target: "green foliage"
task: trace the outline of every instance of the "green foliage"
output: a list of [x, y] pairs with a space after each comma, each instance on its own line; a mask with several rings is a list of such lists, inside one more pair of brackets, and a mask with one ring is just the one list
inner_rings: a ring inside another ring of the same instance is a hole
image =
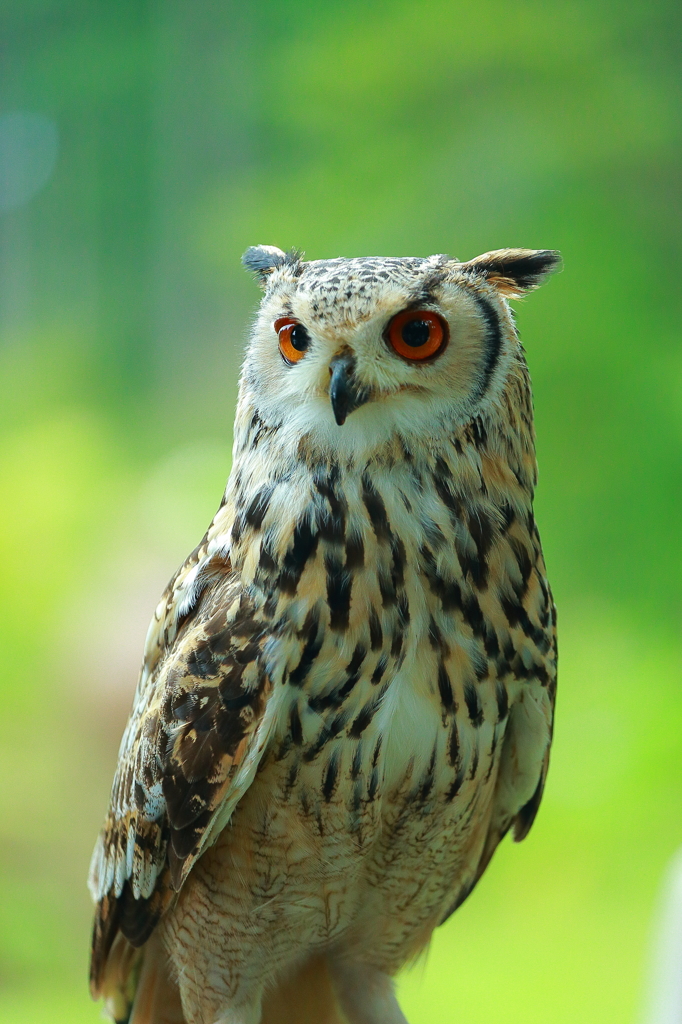
[[665, 861], [681, 841], [679, 658], [682, 359], [680, 343], [680, 77], [674, 45], [682, 28], [678, 5], [579, 0], [450, 2], [264, 0], [260, 5], [26, 0], [4, 6], [0, 112], [27, 109], [56, 119], [61, 146], [53, 178], [27, 205], [0, 215], [0, 635], [5, 738], [0, 748], [4, 784], [0, 797], [0, 1021], [96, 1021], [85, 984], [89, 907], [84, 884], [89, 853], [101, 819], [146, 625], [165, 578], [197, 541], [219, 500], [226, 473], [240, 352], [257, 291], [239, 266], [239, 255], [254, 242], [304, 247], [309, 256], [452, 253], [464, 258], [505, 245], [561, 248], [566, 271], [516, 309], [534, 380], [541, 473], [537, 512], [559, 607], [562, 659], [555, 753], [545, 801], [530, 838], [519, 848], [505, 842], [476, 893], [434, 940], [429, 959], [400, 983], [412, 1024], [517, 1022], [633, 1020], [640, 996], [651, 906]]

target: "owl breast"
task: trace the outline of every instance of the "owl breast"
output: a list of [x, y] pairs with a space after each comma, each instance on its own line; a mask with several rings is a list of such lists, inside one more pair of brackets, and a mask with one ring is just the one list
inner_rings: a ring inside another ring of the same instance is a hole
[[290, 956], [289, 936], [296, 933], [307, 948], [328, 947], [359, 930], [378, 967], [392, 973], [427, 940], [433, 928], [474, 883], [490, 823], [499, 762], [510, 709], [520, 685], [509, 672], [509, 659], [515, 657], [510, 627], [499, 605], [504, 591], [499, 576], [510, 555], [514, 524], [504, 522], [486, 500], [466, 507], [448, 489], [449, 473], [427, 480], [407, 467], [391, 468], [370, 478], [336, 473], [313, 480], [293, 517], [288, 531], [282, 529], [282, 509], [292, 490], [271, 488], [258, 530], [243, 536], [243, 566], [280, 625], [267, 653], [273, 668], [276, 724], [266, 758], [229, 824], [191, 874], [183, 899], [198, 886], [219, 893], [232, 922], [248, 922], [272, 948], [271, 959], [284, 964]]

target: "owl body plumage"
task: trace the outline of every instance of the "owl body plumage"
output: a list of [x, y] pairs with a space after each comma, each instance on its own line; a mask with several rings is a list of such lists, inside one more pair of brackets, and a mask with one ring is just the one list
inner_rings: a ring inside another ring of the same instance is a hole
[[[338, 260], [307, 263], [262, 246], [250, 259], [268, 285], [245, 364], [236, 421], [233, 466], [224, 499], [204, 539], [170, 584], [151, 625], [134, 709], [122, 742], [109, 816], [92, 859], [91, 887], [98, 904], [93, 947], [93, 991], [104, 994], [115, 1017], [140, 1022], [225, 1020], [240, 1024], [308, 1019], [286, 1006], [304, 990], [321, 989], [309, 1019], [368, 1024], [403, 1021], [388, 979], [426, 945], [433, 930], [470, 892], [509, 827], [522, 839], [537, 810], [547, 769], [556, 679], [554, 612], [532, 508], [536, 473], [529, 376], [504, 296], [532, 288], [557, 261], [554, 254], [508, 250], [464, 264], [446, 260]], [[387, 350], [382, 329], [391, 316], [410, 307], [440, 310], [450, 326], [451, 364], [403, 367]], [[283, 367], [272, 325], [283, 314], [304, 325], [313, 341], [300, 364]], [[350, 360], [351, 415], [341, 427], [329, 402], [333, 359]]]

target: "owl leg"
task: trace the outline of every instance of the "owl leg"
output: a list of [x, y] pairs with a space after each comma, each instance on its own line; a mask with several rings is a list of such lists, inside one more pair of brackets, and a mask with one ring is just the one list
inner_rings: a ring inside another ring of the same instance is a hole
[[351, 962], [338, 962], [329, 964], [338, 1001], [350, 1024], [408, 1024], [396, 998], [393, 981], [387, 974], [372, 967]]
[[202, 1000], [199, 1012], [195, 1012], [195, 1008], [182, 1005], [188, 1024], [260, 1024], [262, 1017], [260, 998], [254, 1003], [230, 1005], [225, 1002], [208, 998]]
[[[262, 986], [229, 985], [222, 972], [213, 970], [204, 971], [190, 963], [180, 974], [178, 980], [183, 1012], [186, 1024], [261, 1024], [262, 1016]], [[155, 1024], [155, 1020], [148, 1023]]]
[[[261, 1018], [261, 1013], [260, 1006], [256, 1007], [245, 1007], [239, 1008], [229, 1011], [228, 1015], [223, 1015], [216, 1019], [214, 1024], [260, 1024]], [[213, 1019], [210, 1023], [213, 1024]]]

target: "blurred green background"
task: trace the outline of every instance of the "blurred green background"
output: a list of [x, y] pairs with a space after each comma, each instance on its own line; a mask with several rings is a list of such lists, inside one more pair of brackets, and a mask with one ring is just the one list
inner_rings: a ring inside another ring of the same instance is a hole
[[0, 1022], [94, 1022], [100, 1016], [85, 987], [91, 909], [85, 886], [89, 856], [105, 807], [149, 617], [169, 576], [202, 534], [220, 498], [227, 473], [240, 353], [259, 293], [238, 262], [248, 244], [300, 245], [311, 258], [364, 254], [419, 255], [446, 251], [463, 259], [502, 246], [557, 247], [564, 252], [566, 271], [516, 309], [534, 380], [541, 475], [537, 510], [560, 615], [561, 669], [555, 750], [543, 807], [530, 837], [520, 848], [506, 841], [473, 897], [435, 938], [427, 959], [401, 980], [402, 1000], [411, 1024], [599, 1024], [639, 1020], [652, 911], [661, 873], [682, 838], [682, 703], [680, 692], [682, 349], [680, 343], [681, 9], [677, 3], [610, 0], [346, 1], [260, 0], [259, 4], [173, 0], [4, 0], [0, 14], [0, 611], [2, 734], [0, 745]]

